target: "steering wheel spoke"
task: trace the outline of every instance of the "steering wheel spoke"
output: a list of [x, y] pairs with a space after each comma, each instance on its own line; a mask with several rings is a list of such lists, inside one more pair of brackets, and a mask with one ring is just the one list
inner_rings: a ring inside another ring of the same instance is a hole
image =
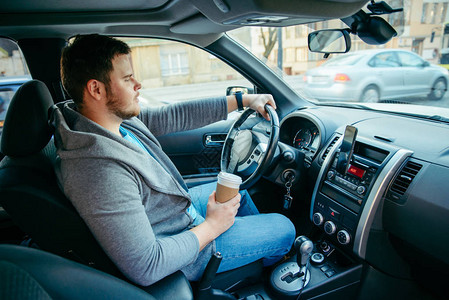
[[256, 169], [259, 165], [265, 153], [267, 148], [267, 144], [265, 143], [258, 143], [246, 160], [243, 161], [238, 164], [237, 169], [237, 175], [242, 175], [246, 177], [250, 176]]

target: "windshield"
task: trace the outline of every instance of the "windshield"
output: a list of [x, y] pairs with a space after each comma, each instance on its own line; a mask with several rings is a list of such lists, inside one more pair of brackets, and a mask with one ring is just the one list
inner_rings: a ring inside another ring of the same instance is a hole
[[390, 23], [398, 34], [384, 45], [369, 45], [351, 33], [351, 50], [345, 54], [332, 54], [326, 59], [322, 53], [311, 53], [307, 46], [307, 35], [316, 30], [326, 29], [349, 28], [339, 19], [281, 28], [269, 27], [250, 27], [237, 29], [226, 33], [241, 44], [280, 75], [302, 97], [318, 105], [337, 105], [354, 106], [364, 109], [373, 109], [433, 117], [438, 116], [449, 119], [449, 93], [447, 89], [449, 81], [448, 71], [449, 67], [449, 27], [448, 8], [449, 0], [398, 0], [386, 2], [393, 8], [403, 8], [403, 11], [380, 16]]

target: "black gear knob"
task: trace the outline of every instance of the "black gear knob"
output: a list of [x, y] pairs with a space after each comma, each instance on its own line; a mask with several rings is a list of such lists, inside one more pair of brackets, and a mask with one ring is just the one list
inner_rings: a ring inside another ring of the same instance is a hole
[[313, 244], [311, 240], [305, 236], [300, 236], [295, 239], [294, 245], [297, 255], [297, 262], [300, 268], [305, 266], [306, 265], [309, 258], [309, 256], [313, 249]]

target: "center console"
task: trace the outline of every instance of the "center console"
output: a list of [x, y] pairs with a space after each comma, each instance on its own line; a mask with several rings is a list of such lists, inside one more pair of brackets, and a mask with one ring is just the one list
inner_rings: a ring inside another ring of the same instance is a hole
[[297, 255], [296, 260], [292, 259], [276, 267], [271, 274], [271, 286], [274, 293], [286, 299], [309, 298], [331, 295], [340, 298], [354, 298], [361, 280], [363, 259], [365, 259], [369, 233], [373, 225], [374, 218], [381, 202], [382, 198], [396, 173], [406, 161], [412, 152], [395, 146], [379, 139], [363, 136], [354, 126], [347, 126], [343, 134], [336, 132], [329, 143], [323, 150], [324, 159], [313, 192], [310, 215], [310, 219], [321, 231], [320, 240], [313, 241], [313, 249], [310, 253], [310, 263], [304, 266], [300, 256], [305, 251], [295, 245]]
[[[288, 260], [276, 266], [273, 270], [270, 277], [270, 294], [274, 295], [276, 299], [324, 299], [355, 299], [362, 274], [362, 264], [350, 258], [325, 240], [317, 240], [314, 244], [310, 240], [297, 248], [297, 241], [305, 237], [300, 235], [295, 242], [296, 256], [292, 257]], [[264, 294], [263, 299], [272, 299]]]
[[328, 153], [321, 168], [313, 194], [310, 216], [312, 222], [324, 232], [327, 239], [336, 245], [342, 250], [348, 253], [352, 252], [361, 258], [364, 258], [367, 240], [376, 211], [383, 195], [395, 173], [404, 162], [411, 152], [374, 139], [369, 139], [363, 136], [357, 135], [357, 129], [352, 126], [347, 126], [344, 135], [336, 134], [332, 140], [336, 141], [332, 146], [328, 146]]
[[[344, 154], [338, 152], [331, 159], [325, 175], [321, 180], [318, 192], [313, 205], [312, 222], [316, 225], [323, 228], [324, 232], [328, 235], [329, 239], [347, 248], [352, 248], [357, 227], [360, 217], [360, 213], [380, 172], [380, 168], [384, 159], [388, 156], [389, 152], [359, 142], [355, 142], [354, 147], [355, 153], [351, 161], [347, 163], [347, 170], [342, 172], [338, 167], [339, 157]], [[366, 155], [369, 152], [370, 156]]]

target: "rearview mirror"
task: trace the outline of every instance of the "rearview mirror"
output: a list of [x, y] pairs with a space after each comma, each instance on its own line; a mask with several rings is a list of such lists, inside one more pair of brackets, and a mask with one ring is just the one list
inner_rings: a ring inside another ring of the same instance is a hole
[[312, 32], [308, 36], [308, 44], [309, 50], [313, 52], [328, 53], [345, 53], [349, 51], [351, 46], [351, 40], [348, 31], [345, 29], [328, 29], [324, 30], [320, 30]]

